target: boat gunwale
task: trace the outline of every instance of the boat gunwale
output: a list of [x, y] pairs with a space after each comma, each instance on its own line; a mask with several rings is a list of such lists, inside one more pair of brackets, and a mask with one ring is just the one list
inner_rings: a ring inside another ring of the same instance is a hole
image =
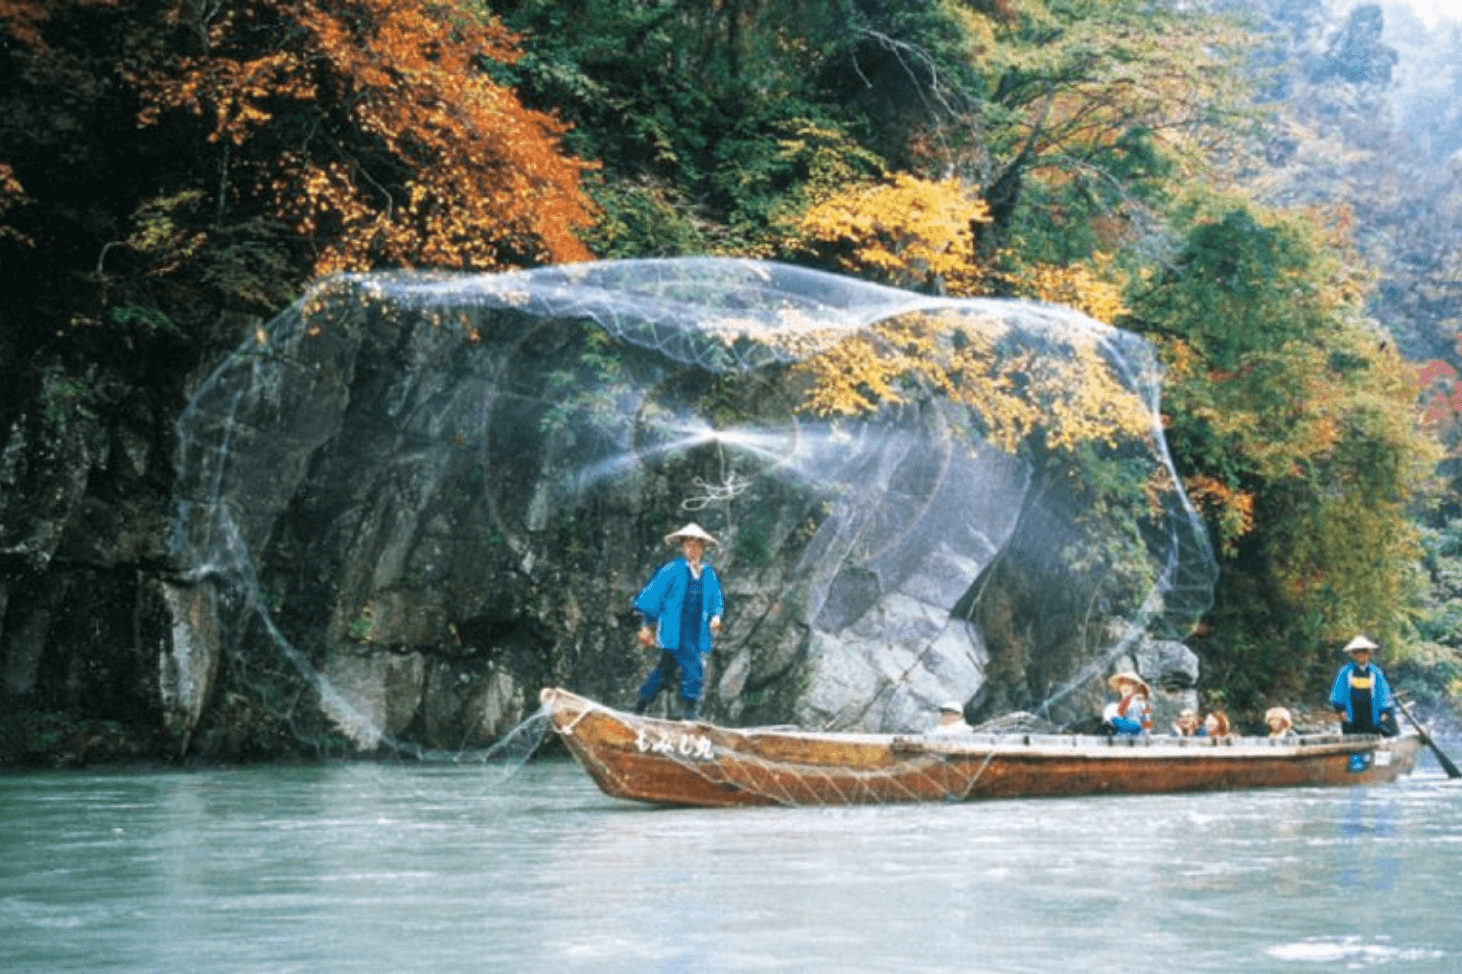
[[[1051, 756], [1151, 760], [1212, 757], [1293, 759], [1359, 751], [1392, 750], [1396, 744], [1417, 736], [1409, 731], [1391, 738], [1375, 735], [1313, 734], [1282, 738], [1236, 735], [1223, 737], [1115, 736], [1050, 733], [967, 733], [955, 735], [908, 733], [903, 734], [804, 730], [789, 726], [734, 728], [708, 722], [665, 719], [627, 713], [559, 688], [552, 690], [586, 712], [574, 717], [574, 724], [590, 711], [600, 711], [629, 727], [653, 727], [663, 732], [695, 732], [741, 740], [753, 749], [758, 742], [782, 740], [802, 744], [823, 744], [839, 747], [888, 748], [897, 756], [913, 757], [921, 754], [948, 759], [1033, 756]], [[738, 749], [727, 740], [715, 742], [733, 751]]]

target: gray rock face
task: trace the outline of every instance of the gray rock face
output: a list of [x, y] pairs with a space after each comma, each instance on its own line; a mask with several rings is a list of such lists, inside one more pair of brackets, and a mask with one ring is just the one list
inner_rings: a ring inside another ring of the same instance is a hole
[[159, 666], [157, 685], [166, 730], [185, 750], [192, 731], [203, 715], [220, 664], [223, 649], [218, 614], [209, 587], [180, 586], [162, 582], [153, 582], [153, 596], [171, 625], [156, 649]]
[[[1080, 627], [1121, 618], [1178, 630], [1206, 606], [1213, 573], [1201, 527], [1175, 485], [1156, 423], [1154, 378], [1141, 343], [1068, 312], [1011, 303], [942, 301], [791, 268], [737, 261], [661, 261], [595, 265], [480, 278], [368, 277], [327, 281], [215, 373], [180, 421], [174, 557], [190, 585], [220, 598], [168, 596], [177, 628], [163, 676], [174, 735], [209, 721], [198, 683], [217, 671], [213, 647], [241, 668], [268, 669], [287, 659], [304, 691], [290, 709], [290, 724], [344, 737], [356, 748], [485, 746], [531, 712], [537, 688], [554, 682], [622, 706], [654, 659], [634, 644], [633, 596], [670, 552], [661, 536], [693, 519], [721, 538], [710, 557], [727, 587], [727, 628], [713, 656], [705, 710], [715, 719], [887, 731], [923, 730], [941, 700], [976, 698], [997, 677], [1015, 702], [1108, 650], [1082, 641]], [[805, 410], [804, 344], [824, 348], [901, 314], [946, 314], [954, 329], [995, 328], [1008, 346], [1061, 355], [1063, 328], [1099, 343], [1108, 364], [1153, 413], [1150, 433], [1108, 453], [1133, 475], [1142, 499], [1102, 497], [1106, 522], [1069, 485], [1074, 470], [1047, 451], [1003, 452], [979, 434], [988, 418], [909, 378], [867, 416], [827, 418]], [[992, 608], [1045, 599], [1051, 608], [1084, 601], [1086, 617], [1062, 610], [1040, 631]], [[1023, 551], [1053, 559], [1038, 570]]]
[[808, 655], [809, 687], [794, 711], [799, 722], [812, 726], [900, 731], [922, 728], [947, 698], [969, 699], [981, 688], [987, 656], [977, 628], [952, 612], [1012, 535], [1031, 476], [1026, 466], [993, 449], [949, 450], [950, 438], [927, 434], [912, 443], [908, 452], [881, 451], [880, 461], [894, 466], [888, 479], [905, 486], [884, 496], [882, 509], [854, 508], [823, 523], [829, 550], [819, 549], [815, 556], [841, 566], [823, 589], [813, 589], [814, 614]]

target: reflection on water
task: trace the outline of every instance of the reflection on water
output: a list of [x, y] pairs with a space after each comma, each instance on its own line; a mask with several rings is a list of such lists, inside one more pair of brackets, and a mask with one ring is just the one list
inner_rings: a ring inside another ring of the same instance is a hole
[[1106, 971], [1179, 965], [1187, 971], [1462, 970], [1461, 890], [1456, 878], [1462, 843], [1462, 789], [1428, 768], [1396, 785], [1371, 788], [844, 808], [656, 810], [606, 798], [570, 763], [542, 762], [509, 777], [484, 767], [359, 765], [160, 774], [37, 773], [0, 777], [0, 969], [7, 972], [766, 971]]

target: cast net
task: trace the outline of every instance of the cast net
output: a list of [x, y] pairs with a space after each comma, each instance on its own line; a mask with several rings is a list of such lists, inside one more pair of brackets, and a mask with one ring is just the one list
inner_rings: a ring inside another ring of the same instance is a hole
[[562, 684], [614, 705], [627, 705], [650, 661], [634, 643], [633, 595], [670, 553], [660, 538], [691, 519], [718, 537], [710, 559], [727, 587], [727, 628], [715, 650], [702, 713], [725, 723], [788, 722], [835, 730], [906, 732], [924, 726], [940, 700], [989, 701], [1059, 722], [1089, 710], [1092, 678], [1143, 640], [1181, 638], [1208, 607], [1216, 571], [1203, 526], [1181, 489], [1161, 434], [1158, 364], [1145, 342], [1064, 308], [1013, 301], [940, 299], [776, 263], [710, 258], [589, 263], [494, 275], [374, 274], [328, 278], [248, 341], [201, 386], [180, 420], [173, 550], [189, 581], [184, 635], [173, 647], [173, 723], [207, 735], [210, 681], [248, 688], [246, 703], [280, 732], [336, 750], [489, 756], [539, 726], [538, 688]]

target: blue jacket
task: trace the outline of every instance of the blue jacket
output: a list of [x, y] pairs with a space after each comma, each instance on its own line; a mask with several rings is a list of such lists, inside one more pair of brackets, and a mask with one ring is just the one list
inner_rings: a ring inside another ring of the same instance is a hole
[[[679, 648], [681, 614], [690, 577], [689, 567], [684, 557], [677, 557], [660, 568], [634, 601], [634, 607], [643, 614], [648, 623], [657, 623], [659, 645], [665, 650], [673, 652]], [[702, 601], [700, 625], [700, 650], [702, 654], [710, 653], [712, 644], [709, 623], [711, 618], [723, 616], [724, 608], [722, 589], [714, 569], [707, 563], [702, 562]]]
[[[1346, 723], [1354, 723], [1355, 717], [1352, 708], [1350, 685], [1350, 676], [1357, 668], [1353, 660], [1341, 667], [1331, 690], [1329, 701], [1334, 709], [1344, 709]], [[1393, 709], [1392, 696], [1386, 679], [1378, 666], [1373, 663], [1367, 667], [1373, 679], [1371, 695], [1371, 724], [1379, 726], [1382, 713]]]

